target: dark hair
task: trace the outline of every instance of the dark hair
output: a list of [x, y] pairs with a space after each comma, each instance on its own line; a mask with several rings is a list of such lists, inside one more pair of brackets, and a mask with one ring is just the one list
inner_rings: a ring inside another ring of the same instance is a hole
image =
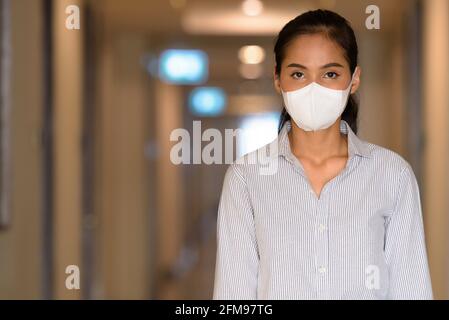
[[[328, 10], [317, 9], [319, 10], [310, 11], [303, 13], [287, 23], [282, 29], [277, 37], [274, 49], [275, 59], [275, 72], [279, 77], [281, 69], [281, 64], [285, 56], [285, 50], [289, 43], [295, 38], [300, 35], [309, 34], [322, 33], [335, 42], [343, 49], [346, 61], [347, 59], [352, 74], [357, 66], [358, 50], [355, 34], [348, 21], [336, 13]], [[354, 133], [357, 133], [358, 101], [352, 93], [349, 97], [347, 104], [342, 114], [342, 119], [347, 121]], [[284, 106], [282, 111], [278, 130], [279, 132], [287, 120], [291, 119]]]

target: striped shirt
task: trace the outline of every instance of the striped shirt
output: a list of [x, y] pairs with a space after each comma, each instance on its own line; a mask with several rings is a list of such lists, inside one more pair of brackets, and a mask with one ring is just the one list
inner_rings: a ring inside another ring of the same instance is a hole
[[[228, 167], [224, 179], [217, 217], [217, 247], [213, 299], [433, 299], [431, 280], [429, 272], [418, 183], [409, 163], [395, 152], [359, 139], [345, 121], [340, 120], [340, 131], [348, 137], [348, 158], [345, 168], [335, 177], [325, 184], [318, 198], [309, 183], [300, 161], [292, 154], [287, 133], [291, 128], [291, 122], [287, 121], [273, 142], [236, 160]], [[261, 174], [259, 163], [247, 161], [255, 153], [269, 149], [272, 145], [277, 146], [276, 152], [271, 154], [270, 161], [276, 161], [276, 171], [272, 174]]]

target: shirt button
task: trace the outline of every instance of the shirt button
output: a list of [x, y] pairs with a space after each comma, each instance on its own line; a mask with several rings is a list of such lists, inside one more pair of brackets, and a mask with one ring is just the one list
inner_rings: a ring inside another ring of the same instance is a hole
[[326, 226], [322, 224], [320, 224], [318, 228], [320, 232], [324, 232], [322, 231], [326, 230]]
[[326, 272], [326, 268], [323, 266], [322, 266], [318, 268], [319, 273], [324, 274]]

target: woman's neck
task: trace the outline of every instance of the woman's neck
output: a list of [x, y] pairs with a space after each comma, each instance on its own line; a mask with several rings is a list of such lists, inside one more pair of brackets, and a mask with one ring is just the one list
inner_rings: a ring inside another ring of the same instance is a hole
[[340, 120], [337, 120], [333, 125], [326, 129], [315, 131], [306, 131], [298, 127], [295, 122], [291, 119], [291, 129], [288, 134], [291, 151], [298, 158], [302, 158], [307, 159], [316, 163], [321, 163], [330, 158], [346, 156], [348, 155], [348, 150], [347, 135], [340, 133]]

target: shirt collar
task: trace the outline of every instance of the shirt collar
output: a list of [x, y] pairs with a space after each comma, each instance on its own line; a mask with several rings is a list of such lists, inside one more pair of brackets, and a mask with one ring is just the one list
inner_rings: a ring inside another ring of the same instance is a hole
[[[350, 159], [355, 155], [363, 157], [370, 158], [371, 156], [365, 142], [358, 138], [349, 125], [345, 120], [341, 119], [340, 122], [340, 132], [348, 136], [348, 154]], [[292, 154], [288, 137], [288, 133], [291, 129], [291, 120], [287, 120], [284, 124], [278, 136], [278, 147], [279, 155], [288, 156]]]

